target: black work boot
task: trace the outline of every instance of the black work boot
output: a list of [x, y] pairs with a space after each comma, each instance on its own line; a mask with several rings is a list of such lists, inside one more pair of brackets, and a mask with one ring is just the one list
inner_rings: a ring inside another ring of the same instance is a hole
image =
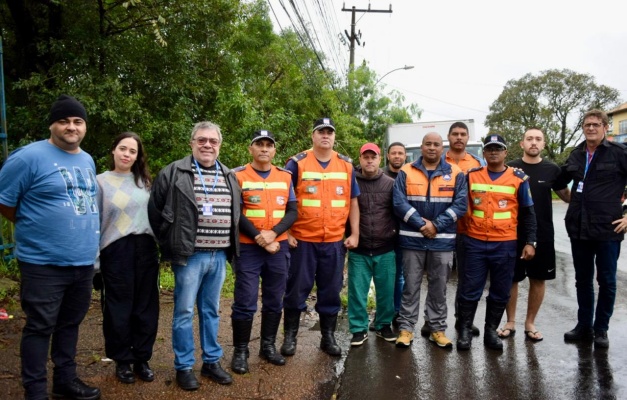
[[278, 328], [281, 318], [281, 313], [262, 312], [262, 317], [261, 334], [260, 357], [275, 365], [279, 365], [280, 366], [285, 365], [285, 358], [276, 351], [275, 342]]
[[284, 309], [284, 339], [282, 347], [281, 345], [280, 353], [284, 356], [292, 356], [296, 353], [297, 337], [301, 313], [301, 310]]
[[322, 338], [321, 337], [320, 347], [323, 351], [332, 356], [341, 356], [341, 348], [337, 344], [334, 335], [336, 329], [337, 319], [337, 314], [333, 315], [328, 315], [320, 314], [320, 326]]
[[253, 320], [238, 320], [232, 319], [232, 330], [234, 351], [231, 364], [232, 371], [238, 374], [245, 374], [249, 372], [247, 360], [249, 353], [248, 344], [250, 340], [251, 331]]
[[496, 331], [499, 325], [505, 310], [506, 304], [508, 303], [497, 303], [488, 299], [487, 302], [485, 322], [484, 345], [490, 349], [499, 350], [503, 350], [503, 344]]
[[473, 336], [472, 331], [473, 322], [478, 304], [476, 301], [460, 301], [458, 303], [458, 320], [460, 324], [460, 329], [457, 344], [457, 350], [470, 350]]
[[[477, 327], [473, 324], [471, 327], [471, 331], [473, 336], [480, 336], [480, 331], [478, 327]], [[461, 331], [461, 321], [457, 314], [456, 316], [455, 314], [456, 320], [455, 324], [455, 328], [457, 331]]]

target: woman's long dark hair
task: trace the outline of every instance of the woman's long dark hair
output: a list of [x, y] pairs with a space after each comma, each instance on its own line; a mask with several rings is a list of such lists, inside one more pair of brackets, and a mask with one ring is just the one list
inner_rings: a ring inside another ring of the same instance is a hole
[[[131, 172], [133, 173], [135, 182], [138, 187], [143, 187], [150, 190], [151, 180], [149, 169], [146, 160], [146, 156], [142, 142], [139, 136], [133, 132], [123, 132], [116, 137], [112, 145], [111, 150], [113, 152], [117, 146], [123, 139], [130, 138], [134, 139], [137, 143], [137, 157], [131, 168]], [[111, 156], [110, 170], [115, 170], [115, 162], [112, 154]]]

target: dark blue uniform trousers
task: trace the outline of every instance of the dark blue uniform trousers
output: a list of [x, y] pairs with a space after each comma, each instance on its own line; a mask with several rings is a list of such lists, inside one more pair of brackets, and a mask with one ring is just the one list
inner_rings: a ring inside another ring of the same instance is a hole
[[463, 277], [460, 295], [460, 300], [471, 302], [479, 301], [486, 284], [488, 272], [490, 275], [490, 285], [487, 300], [497, 303], [505, 303], [509, 300], [516, 260], [517, 240], [508, 241], [488, 242], [465, 236], [464, 240], [465, 246]]
[[343, 281], [343, 273], [346, 250], [342, 241], [318, 243], [299, 241], [297, 247], [291, 250], [292, 259], [284, 304], [285, 309], [301, 311], [306, 311], [306, 300], [310, 293], [315, 282], [317, 289], [317, 300], [315, 308], [319, 315], [337, 315], [341, 308], [340, 293]]
[[285, 292], [290, 261], [289, 245], [286, 239], [280, 242], [280, 250], [275, 254], [271, 254], [257, 244], [240, 244], [240, 256], [235, 258], [234, 266], [235, 272], [234, 302], [232, 306], [232, 320], [252, 320], [257, 308], [257, 304], [259, 289], [259, 282], [261, 277], [262, 301], [262, 312], [281, 313], [283, 308], [283, 297]]

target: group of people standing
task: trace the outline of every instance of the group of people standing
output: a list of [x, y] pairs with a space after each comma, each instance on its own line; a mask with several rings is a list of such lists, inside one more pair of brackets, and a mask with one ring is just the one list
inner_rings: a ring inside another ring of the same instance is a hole
[[[220, 363], [224, 351], [218, 341], [220, 294], [229, 261], [236, 276], [231, 318], [233, 341], [232, 372], [248, 373], [249, 343], [261, 285], [260, 357], [279, 367], [296, 353], [300, 318], [314, 284], [317, 288], [316, 310], [320, 318], [321, 349], [332, 357], [343, 353], [335, 338], [345, 257], [348, 250], [348, 315], [353, 347], [361, 345], [368, 337], [367, 298], [371, 280], [375, 282], [377, 310], [372, 326], [377, 336], [400, 347], [410, 347], [419, 315], [420, 285], [425, 272], [429, 278], [424, 325], [420, 331], [439, 347], [453, 347], [445, 332], [447, 328], [446, 284], [456, 257], [459, 281], [455, 300], [459, 349], [469, 349], [478, 330], [472, 323], [489, 272], [490, 282], [483, 343], [489, 348], [502, 349], [501, 339], [513, 335], [518, 282], [528, 275], [531, 283], [525, 333], [530, 340], [543, 340], [534, 322], [544, 295], [544, 281], [556, 277], [550, 191], [571, 203], [565, 220], [573, 248], [579, 307], [577, 327], [564, 335], [566, 340], [594, 340], [597, 347], [609, 347], [607, 333], [616, 291], [616, 264], [627, 221], [621, 214], [619, 200], [627, 179], [627, 149], [604, 138], [609, 123], [605, 114], [595, 109], [584, 116], [585, 141], [574, 149], [562, 169], [540, 157], [545, 141], [540, 129], [528, 129], [521, 142], [524, 157], [506, 165], [507, 143], [500, 135], [488, 135], [483, 144], [485, 162], [465, 151], [469, 129], [462, 123], [454, 123], [448, 134], [450, 149], [444, 154], [442, 137], [429, 133], [422, 141], [422, 157], [406, 165], [402, 143], [392, 143], [387, 150], [388, 166], [380, 170], [381, 151], [374, 142], [361, 146], [358, 168], [335, 150], [335, 124], [329, 117], [313, 121], [312, 148], [290, 158], [284, 169], [272, 164], [277, 142], [271, 131], [254, 131], [248, 148], [252, 161], [232, 170], [218, 161], [223, 139], [219, 125], [206, 121], [195, 124], [190, 135], [191, 155], [168, 165], [152, 180], [141, 138], [133, 132], [122, 133], [112, 142], [110, 170], [98, 175], [92, 158], [79, 147], [87, 131], [87, 111], [76, 98], [62, 94], [52, 106], [48, 120], [51, 138], [16, 149], [0, 170], [0, 213], [16, 224], [16, 254], [22, 277], [20, 300], [27, 319], [21, 342], [22, 378], [26, 399], [44, 399], [48, 397], [46, 365], [49, 351], [54, 364], [52, 396], [96, 400], [102, 393], [77, 377], [75, 360], [79, 326], [89, 308], [94, 267], [100, 271], [92, 284], [102, 288], [103, 329], [106, 355], [116, 362], [115, 375], [120, 382], [153, 381], [156, 377], [150, 365], [159, 316], [159, 258], [170, 262], [175, 278], [172, 342], [177, 383], [183, 390], [196, 390], [200, 385], [195, 375], [194, 308], [198, 311], [200, 346], [202, 350], [201, 375], [223, 385], [234, 381]], [[596, 262], [599, 297], [595, 315], [593, 279]], [[283, 316], [283, 343], [278, 351], [275, 342]], [[508, 323], [497, 329], [505, 309]], [[566, 185], [574, 180], [572, 194]]]
[[[536, 328], [535, 320], [543, 300], [547, 280], [555, 279], [556, 269], [551, 191], [570, 204], [565, 220], [571, 242], [579, 308], [577, 326], [563, 336], [565, 341], [593, 341], [596, 348], [610, 347], [607, 332], [615, 301], [617, 262], [621, 243], [627, 230], [627, 217], [621, 214], [621, 196], [627, 182], [627, 148], [606, 138], [609, 123], [607, 115], [599, 110], [591, 110], [584, 115], [582, 126], [585, 138], [570, 154], [562, 168], [540, 156], [545, 145], [544, 132], [534, 127], [527, 129], [520, 143], [524, 157], [505, 163], [508, 145], [501, 135], [489, 134], [483, 142], [484, 161], [467, 152], [468, 128], [461, 122], [453, 123], [448, 132], [449, 150], [444, 154], [441, 137], [435, 133], [426, 134], [421, 145], [422, 155], [417, 161], [403, 165], [390, 156], [402, 149], [402, 143], [392, 143], [388, 149], [388, 170], [396, 175], [392, 191], [392, 209], [400, 224], [396, 245], [402, 249], [400, 256], [404, 286], [400, 308], [393, 321], [398, 321], [398, 335], [385, 335], [377, 323], [381, 309], [386, 317], [393, 300], [388, 283], [377, 277], [392, 269], [390, 264], [372, 271], [377, 292], [377, 310], [375, 321], [377, 336], [396, 343], [396, 347], [409, 347], [413, 340], [419, 313], [420, 288], [424, 272], [428, 277], [427, 293], [421, 334], [440, 347], [452, 348], [453, 344], [446, 336], [447, 321], [446, 285], [455, 258], [458, 269], [458, 284], [455, 299], [455, 327], [459, 331], [457, 345], [458, 350], [470, 350], [473, 337], [481, 333], [473, 324], [476, 311], [489, 274], [490, 284], [486, 307], [484, 343], [487, 348], [503, 350], [502, 340], [516, 333], [515, 321], [519, 282], [529, 276], [530, 290], [524, 328], [525, 338], [535, 342], [543, 341], [543, 334]], [[368, 338], [363, 323], [351, 323], [352, 345], [359, 346]], [[596, 265], [599, 287], [598, 301], [595, 312], [593, 282]], [[366, 167], [364, 152], [370, 150], [377, 157], [380, 152], [369, 144], [362, 147], [361, 168]], [[379, 204], [377, 211], [380, 218], [387, 218], [389, 202]], [[350, 282], [352, 264], [349, 257], [349, 294], [352, 287], [363, 287], [362, 281]], [[360, 199], [360, 213], [368, 212], [368, 203]], [[507, 316], [506, 324], [498, 328], [504, 312]], [[362, 303], [353, 308], [364, 314]], [[360, 242], [367, 239], [363, 226]], [[349, 296], [349, 322], [351, 318], [351, 300]], [[572, 180], [574, 189], [572, 194], [568, 185]]]

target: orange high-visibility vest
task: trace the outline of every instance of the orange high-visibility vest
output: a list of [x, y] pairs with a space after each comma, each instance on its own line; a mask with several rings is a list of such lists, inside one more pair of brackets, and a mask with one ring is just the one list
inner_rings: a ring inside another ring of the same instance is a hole
[[465, 219], [468, 236], [485, 241], [508, 241], [517, 239], [518, 209], [518, 190], [524, 179], [515, 175], [513, 168], [509, 168], [495, 181], [490, 180], [486, 166], [479, 169], [469, 171], [468, 176], [469, 192], [468, 210]]
[[313, 242], [333, 242], [340, 241], [344, 235], [346, 222], [350, 209], [351, 183], [353, 175], [353, 166], [348, 158], [334, 151], [326, 169], [321, 167], [312, 150], [308, 150], [292, 158], [298, 165], [299, 174], [295, 191], [298, 203], [298, 218], [289, 231], [298, 240]]
[[[289, 199], [289, 191], [291, 183], [291, 174], [286, 171], [272, 165], [269, 176], [264, 179], [254, 170], [250, 164], [234, 169], [238, 182], [242, 190], [243, 207], [242, 207], [243, 213], [259, 231], [264, 230], [269, 230], [279, 223], [285, 215], [286, 206]], [[240, 232], [239, 238], [241, 243], [247, 243], [251, 244], [256, 243], [255, 240]], [[276, 238], [277, 241], [287, 240], [287, 233], [285, 232]]]
[[[424, 217], [428, 219], [435, 219], [439, 213], [443, 212], [452, 204], [455, 193], [456, 183], [457, 176], [462, 172], [460, 168], [453, 164], [450, 165], [452, 173], [434, 176], [430, 181], [428, 176], [421, 170], [417, 168], [412, 164], [405, 164], [401, 169], [406, 175], [405, 181], [406, 185], [405, 191], [407, 199], [412, 206]], [[456, 236], [456, 226], [454, 225], [441, 232], [437, 232], [436, 239], [450, 240], [454, 241]], [[423, 238], [422, 234], [418, 231], [410, 229], [409, 225], [401, 224], [400, 236], [405, 236]]]
[[445, 159], [449, 164], [458, 166], [466, 175], [471, 168], [481, 167], [480, 161], [473, 157], [470, 153], [466, 152], [465, 157], [457, 162], [455, 162], [453, 158], [449, 156], [449, 151], [446, 151]]
[[[445, 158], [449, 164], [456, 165], [467, 175], [470, 169], [480, 167], [481, 165], [480, 161], [471, 156], [471, 154], [467, 152], [464, 158], [459, 161], [459, 163], [455, 163], [452, 157], [449, 157], [449, 151], [447, 151]], [[466, 234], [466, 229], [465, 222], [464, 218], [460, 218], [457, 223], [457, 234]]]

